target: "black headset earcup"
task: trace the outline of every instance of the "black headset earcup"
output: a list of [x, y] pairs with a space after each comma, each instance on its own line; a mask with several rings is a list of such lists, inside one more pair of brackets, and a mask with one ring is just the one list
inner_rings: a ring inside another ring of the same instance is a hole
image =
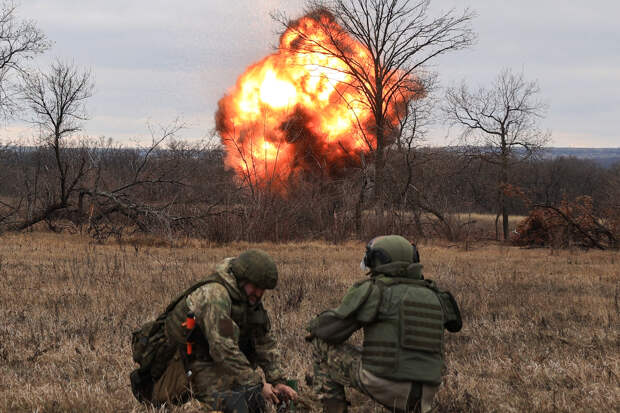
[[420, 262], [420, 258], [418, 250], [416, 244], [412, 243], [413, 251], [413, 263], [418, 263]]
[[366, 248], [366, 252], [363, 259], [364, 265], [368, 268], [372, 267], [371, 266], [372, 258], [372, 250], [368, 245]]

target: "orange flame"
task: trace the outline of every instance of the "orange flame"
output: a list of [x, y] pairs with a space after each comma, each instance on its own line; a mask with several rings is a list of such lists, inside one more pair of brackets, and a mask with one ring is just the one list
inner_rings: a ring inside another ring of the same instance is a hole
[[[305, 171], [322, 170], [333, 176], [346, 167], [360, 164], [360, 154], [372, 152], [376, 147], [376, 136], [373, 132], [374, 117], [358, 82], [350, 74], [344, 61], [320, 49], [321, 45], [329, 45], [326, 29], [338, 33], [340, 41], [345, 43], [349, 55], [372, 68], [372, 60], [366, 48], [343, 32], [330, 15], [324, 14], [303, 17], [282, 35], [278, 51], [253, 64], [238, 79], [235, 87], [219, 101], [216, 116], [216, 128], [226, 149], [225, 163], [242, 178], [260, 186], [270, 183], [282, 188], [281, 184], [292, 176]], [[404, 92], [394, 99], [387, 111], [386, 122], [390, 128], [397, 124], [397, 111], [415, 96], [413, 92]]]

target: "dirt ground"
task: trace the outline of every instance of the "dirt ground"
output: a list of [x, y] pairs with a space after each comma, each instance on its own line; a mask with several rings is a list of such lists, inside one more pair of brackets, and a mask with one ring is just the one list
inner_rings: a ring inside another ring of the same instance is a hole
[[[445, 377], [434, 408], [438, 412], [599, 412], [620, 410], [620, 256], [619, 252], [528, 250], [491, 244], [462, 247], [429, 243], [419, 245], [426, 276], [457, 296], [465, 320], [462, 332], [447, 336]], [[127, 376], [134, 367], [129, 346], [131, 330], [159, 313], [173, 296], [209, 273], [215, 262], [246, 249], [250, 244], [216, 245], [190, 239], [173, 248], [151, 239], [137, 239], [127, 243], [100, 245], [78, 235], [32, 234], [4, 234], [0, 239], [0, 412], [146, 412], [132, 397]], [[365, 276], [358, 268], [363, 251], [363, 243], [331, 244], [314, 242], [307, 243], [250, 245], [267, 250], [277, 261], [281, 276], [278, 288], [265, 297], [289, 376], [301, 381], [310, 369], [310, 349], [303, 340], [305, 323], [320, 310], [335, 306], [349, 285]], [[352, 412], [383, 411], [361, 395], [351, 391]], [[194, 411], [200, 406], [194, 402], [172, 411]]]

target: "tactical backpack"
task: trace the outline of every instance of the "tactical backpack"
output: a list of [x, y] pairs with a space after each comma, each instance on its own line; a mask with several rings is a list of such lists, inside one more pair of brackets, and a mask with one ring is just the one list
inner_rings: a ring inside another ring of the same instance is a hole
[[214, 282], [212, 278], [196, 283], [176, 298], [166, 307], [165, 311], [154, 320], [144, 324], [138, 329], [132, 332], [131, 343], [133, 360], [140, 366], [130, 373], [130, 379], [132, 391], [137, 400], [142, 403], [152, 403], [152, 395], [154, 384], [163, 374], [178, 348], [177, 344], [168, 340], [165, 331], [166, 319], [178, 303], [194, 291], [207, 283]]

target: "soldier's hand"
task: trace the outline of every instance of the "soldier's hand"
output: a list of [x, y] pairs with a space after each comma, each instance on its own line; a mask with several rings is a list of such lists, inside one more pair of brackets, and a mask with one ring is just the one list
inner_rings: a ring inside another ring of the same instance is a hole
[[262, 395], [265, 400], [270, 402], [274, 404], [275, 405], [279, 404], [280, 402], [279, 398], [278, 398], [273, 386], [269, 383], [264, 383], [262, 390]]
[[275, 391], [279, 396], [285, 400], [296, 400], [298, 395], [296, 391], [292, 388], [284, 384], [280, 383], [275, 386]]

